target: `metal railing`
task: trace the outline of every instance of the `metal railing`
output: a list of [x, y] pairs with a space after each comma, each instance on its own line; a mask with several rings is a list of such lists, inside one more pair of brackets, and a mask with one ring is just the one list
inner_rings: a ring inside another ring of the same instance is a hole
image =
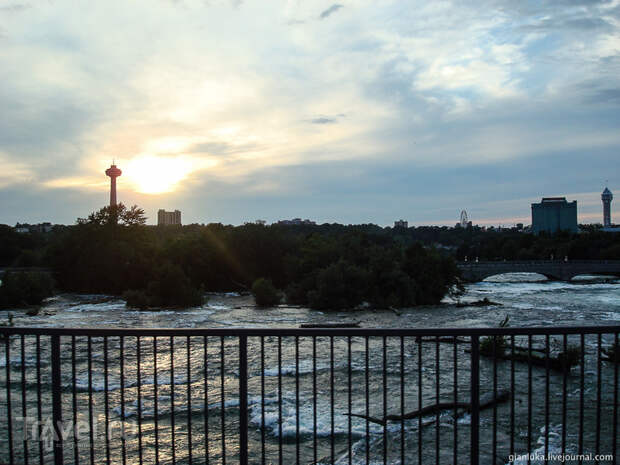
[[0, 328], [4, 358], [4, 374], [0, 384], [0, 463], [113, 464], [223, 463], [352, 463], [533, 463], [541, 455], [562, 454], [566, 463], [588, 461], [615, 464], [618, 447], [618, 326], [590, 327], [438, 329], [100, 329]]

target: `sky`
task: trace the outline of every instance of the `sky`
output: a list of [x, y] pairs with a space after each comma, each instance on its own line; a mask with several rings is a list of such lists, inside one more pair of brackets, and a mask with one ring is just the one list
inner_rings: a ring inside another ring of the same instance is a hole
[[[152, 0], [88, 2], [53, 0], [0, 0], [0, 223], [35, 222], [72, 223], [109, 202], [109, 180], [103, 172], [114, 161], [124, 173], [118, 180], [118, 201], [144, 208], [151, 224], [156, 222], [157, 209], [182, 210], [183, 222], [239, 224], [261, 218], [270, 222], [298, 216], [322, 222], [390, 224], [401, 217], [413, 225], [455, 225], [464, 209], [474, 224], [510, 225], [530, 222], [530, 204], [545, 196], [563, 196], [578, 201], [579, 223], [602, 222], [601, 192], [606, 185], [620, 196], [620, 1], [549, 0], [405, 1]], [[612, 204], [612, 221], [620, 222], [620, 197]]]

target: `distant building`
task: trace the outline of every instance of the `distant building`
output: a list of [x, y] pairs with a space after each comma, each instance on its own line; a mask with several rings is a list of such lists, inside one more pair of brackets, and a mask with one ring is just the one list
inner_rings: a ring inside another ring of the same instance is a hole
[[163, 225], [181, 225], [181, 211], [177, 210], [170, 212], [160, 209], [158, 212], [158, 226]]
[[577, 201], [567, 202], [566, 197], [551, 197], [547, 198], [543, 198], [540, 203], [531, 204], [532, 214], [532, 233], [537, 234], [545, 232], [552, 234], [561, 231], [565, 231], [574, 233], [578, 232], [577, 219]]
[[33, 224], [35, 225], [27, 224], [23, 224], [17, 223], [14, 228], [16, 232], [21, 233], [48, 233], [52, 231], [53, 225], [49, 222], [43, 222], [45, 223]]
[[295, 218], [291, 220], [279, 220], [276, 224], [283, 225], [313, 225], [317, 224], [315, 222], [308, 219]]
[[613, 199], [613, 195], [609, 189], [606, 186], [601, 196], [603, 204], [603, 228], [609, 228], [612, 226], [611, 217], [611, 202]]
[[394, 222], [394, 228], [408, 228], [408, 221], [401, 219]]

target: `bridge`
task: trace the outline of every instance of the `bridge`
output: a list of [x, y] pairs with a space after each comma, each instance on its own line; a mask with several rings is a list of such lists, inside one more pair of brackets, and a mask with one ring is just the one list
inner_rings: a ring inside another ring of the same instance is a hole
[[0, 280], [6, 272], [42, 272], [51, 273], [53, 269], [44, 267], [8, 267], [4, 268], [0, 268]]
[[508, 273], [538, 273], [552, 280], [568, 281], [576, 275], [599, 275], [620, 276], [620, 260], [531, 260], [529, 261], [471, 261], [461, 262], [457, 264], [465, 281], [474, 282], [481, 281], [490, 276]]

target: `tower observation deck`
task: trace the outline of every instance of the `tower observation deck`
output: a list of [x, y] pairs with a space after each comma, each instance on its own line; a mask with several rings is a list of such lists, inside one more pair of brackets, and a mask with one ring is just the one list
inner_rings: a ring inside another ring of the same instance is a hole
[[122, 171], [114, 164], [109, 168], [104, 173], [111, 178], [110, 197], [110, 206], [112, 207], [117, 204], [116, 183], [116, 178], [122, 175]]

